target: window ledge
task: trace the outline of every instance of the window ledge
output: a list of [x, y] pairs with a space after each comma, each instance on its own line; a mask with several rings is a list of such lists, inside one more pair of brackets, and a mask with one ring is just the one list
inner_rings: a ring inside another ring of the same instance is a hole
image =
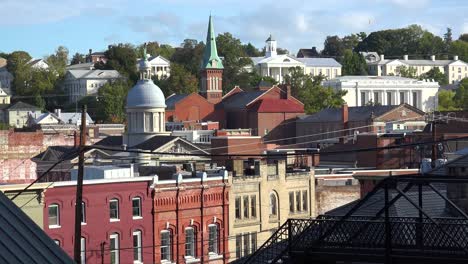
[[209, 255], [209, 260], [222, 259], [223, 257], [224, 256], [214, 253], [210, 252]]
[[59, 225], [49, 225], [49, 227], [48, 225], [49, 229], [57, 229], [62, 227]]
[[199, 259], [192, 257], [185, 257], [185, 263], [196, 263], [200, 262], [200, 259]]
[[141, 216], [133, 216], [132, 219], [135, 220], [139, 220], [144, 218]]
[[173, 264], [175, 263], [168, 260], [161, 260], [161, 264]]
[[120, 219], [110, 219], [110, 222], [120, 222]]
[[81, 225], [87, 225], [87, 223], [85, 222], [81, 222]]

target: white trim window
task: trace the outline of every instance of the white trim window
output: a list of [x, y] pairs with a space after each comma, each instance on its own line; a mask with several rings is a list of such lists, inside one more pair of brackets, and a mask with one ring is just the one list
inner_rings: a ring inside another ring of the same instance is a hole
[[214, 224], [209, 224], [211, 225], [208, 225], [209, 236], [208, 237], [208, 250], [209, 254], [216, 255], [218, 255], [219, 251], [219, 243], [218, 245], [219, 238], [218, 229], [218, 225]]
[[195, 243], [196, 239], [196, 235], [195, 231], [193, 227], [187, 227], [185, 230], [185, 256], [188, 258], [195, 258], [196, 256]]
[[53, 228], [60, 227], [60, 206], [57, 204], [50, 204], [48, 207], [48, 222], [49, 228]]
[[270, 216], [277, 216], [278, 212], [277, 211], [278, 207], [277, 209], [277, 198], [275, 193], [270, 193]]
[[80, 249], [81, 251], [80, 256], [81, 264], [86, 264], [86, 238], [82, 237], [81, 236], [80, 245]]
[[119, 244], [119, 234], [115, 233], [114, 233], [110, 235], [110, 263], [113, 264], [118, 264], [120, 263], [119, 252], [120, 251]]
[[142, 216], [141, 199], [140, 197], [135, 197], [133, 198], [132, 199], [132, 215], [134, 219], [137, 218], [141, 218]]
[[171, 232], [168, 230], [162, 230], [160, 234], [161, 244], [160, 249], [161, 247], [161, 261], [164, 262], [170, 262], [172, 258], [171, 257]]
[[120, 220], [119, 215], [119, 200], [117, 199], [111, 199], [109, 202], [110, 217], [110, 221], [118, 221]]
[[143, 263], [142, 260], [142, 232], [139, 230], [137, 230], [133, 232], [133, 259], [135, 264]]

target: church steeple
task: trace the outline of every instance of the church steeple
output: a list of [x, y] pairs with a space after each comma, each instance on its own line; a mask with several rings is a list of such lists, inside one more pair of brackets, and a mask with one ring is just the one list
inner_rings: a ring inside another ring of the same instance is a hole
[[200, 94], [206, 98], [209, 102], [213, 103], [217, 103], [221, 101], [222, 95], [222, 84], [223, 66], [222, 61], [218, 55], [217, 50], [216, 41], [212, 19], [212, 17], [210, 14], [209, 20], [206, 44], [201, 65], [201, 73], [200, 90]]
[[217, 52], [216, 39], [213, 26], [212, 17], [210, 14], [206, 42], [202, 64], [201, 66], [202, 70], [205, 69], [222, 69], [224, 68], [221, 60], [219, 57]]

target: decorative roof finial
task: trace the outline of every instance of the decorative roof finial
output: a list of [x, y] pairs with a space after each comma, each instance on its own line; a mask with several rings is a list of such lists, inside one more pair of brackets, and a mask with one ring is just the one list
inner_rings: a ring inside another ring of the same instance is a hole
[[144, 60], [147, 60], [147, 41], [146, 43], [145, 41], [143, 50], [144, 54], [143, 53], [144, 56]]

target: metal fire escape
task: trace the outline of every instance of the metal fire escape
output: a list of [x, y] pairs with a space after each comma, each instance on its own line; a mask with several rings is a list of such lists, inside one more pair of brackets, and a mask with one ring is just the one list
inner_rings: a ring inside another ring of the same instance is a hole
[[[379, 183], [374, 190], [350, 207], [348, 211], [341, 216], [323, 215], [315, 219], [289, 219], [254, 253], [243, 261], [243, 263], [336, 263], [337, 261], [349, 263], [444, 263], [448, 264], [457, 263], [468, 263], [468, 216], [451, 200], [444, 195], [447, 185], [452, 184], [461, 185], [465, 183], [468, 189], [468, 179], [445, 176], [395, 176], [387, 178]], [[373, 210], [362, 215], [362, 210], [368, 210], [371, 203]], [[405, 217], [397, 216], [396, 210], [400, 210]], [[437, 204], [432, 201], [434, 197], [441, 199]], [[438, 210], [436, 217], [432, 212]], [[442, 204], [445, 209], [440, 210]]]

